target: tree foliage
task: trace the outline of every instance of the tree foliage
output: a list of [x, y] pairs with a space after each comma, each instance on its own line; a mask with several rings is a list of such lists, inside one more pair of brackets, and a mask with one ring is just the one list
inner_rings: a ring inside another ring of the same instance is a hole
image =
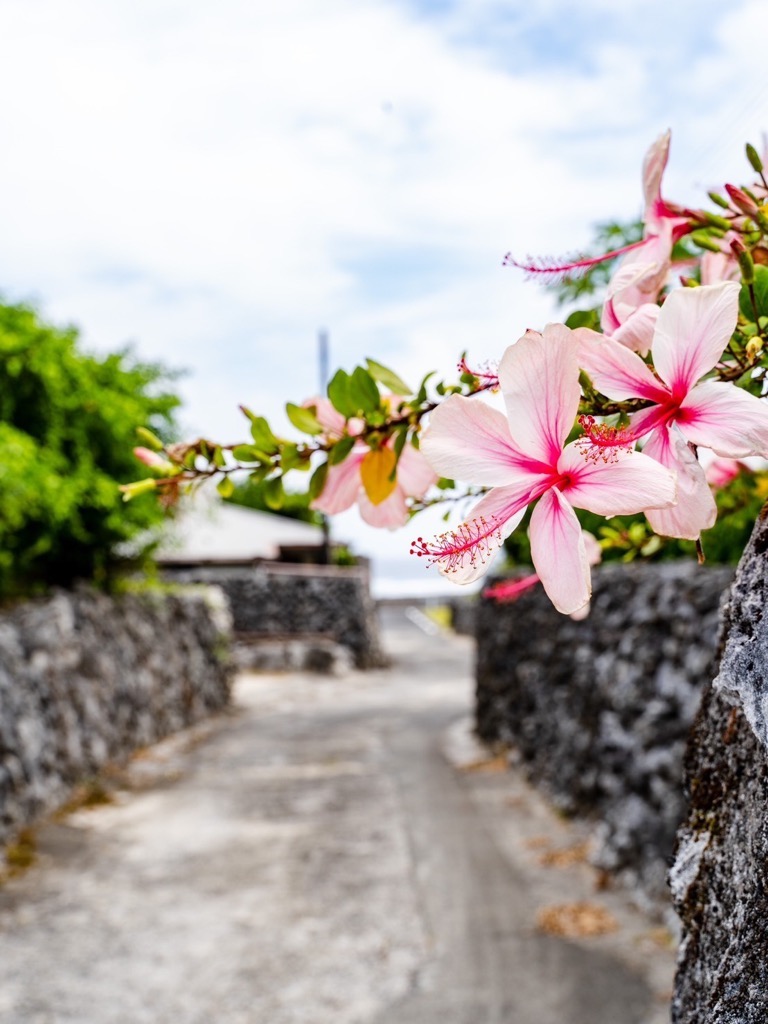
[[166, 389], [171, 376], [162, 366], [137, 362], [127, 350], [99, 358], [81, 351], [76, 330], [46, 325], [32, 307], [0, 304], [0, 597], [38, 592], [53, 584], [67, 586], [81, 577], [105, 584], [121, 560], [121, 546], [161, 520], [164, 513], [150, 494], [125, 506], [117, 486], [136, 477], [137, 463], [132, 453], [136, 424], [147, 424], [167, 442], [174, 436], [173, 412], [180, 400]]

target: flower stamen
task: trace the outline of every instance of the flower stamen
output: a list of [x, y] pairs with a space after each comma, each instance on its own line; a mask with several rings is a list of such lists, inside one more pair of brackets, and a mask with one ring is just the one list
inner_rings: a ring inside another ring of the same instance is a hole
[[557, 283], [566, 278], [574, 279], [586, 274], [592, 267], [616, 258], [641, 247], [645, 239], [596, 256], [582, 256], [557, 258], [539, 257], [529, 257], [523, 261], [516, 260], [511, 253], [506, 253], [501, 265], [514, 267], [525, 271], [529, 277], [537, 278], [544, 283]]
[[457, 369], [460, 374], [468, 374], [476, 378], [480, 382], [475, 391], [490, 390], [498, 390], [499, 386], [498, 366], [490, 363], [484, 363], [480, 368], [476, 370], [469, 367], [466, 361], [466, 357], [462, 356], [461, 360], [457, 363]]
[[587, 462], [597, 463], [599, 459], [606, 463], [618, 462], [619, 451], [631, 451], [634, 444], [637, 439], [629, 426], [612, 426], [608, 424], [597, 422], [592, 415], [581, 415], [578, 421], [585, 433], [576, 442], [580, 452]]
[[427, 557], [429, 566], [440, 562], [440, 569], [445, 573], [454, 573], [465, 566], [466, 559], [473, 568], [479, 563], [483, 565], [491, 558], [503, 541], [499, 522], [492, 516], [490, 521], [482, 517], [460, 524], [456, 530], [451, 530], [439, 535], [433, 541], [426, 541], [421, 536], [412, 542], [410, 553], [419, 557]]

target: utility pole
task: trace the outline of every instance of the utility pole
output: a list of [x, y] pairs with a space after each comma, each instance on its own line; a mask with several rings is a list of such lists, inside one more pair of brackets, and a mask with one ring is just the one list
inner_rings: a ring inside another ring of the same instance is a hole
[[[328, 331], [322, 327], [318, 332], [318, 338], [319, 395], [325, 396], [329, 377], [329, 338]], [[323, 539], [321, 551], [321, 564], [330, 564], [331, 558], [330, 524], [327, 516], [323, 513], [321, 524]]]

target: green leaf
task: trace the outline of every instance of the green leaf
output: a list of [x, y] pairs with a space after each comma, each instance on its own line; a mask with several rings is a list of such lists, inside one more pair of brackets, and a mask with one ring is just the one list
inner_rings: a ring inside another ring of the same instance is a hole
[[239, 462], [252, 462], [267, 463], [271, 462], [271, 456], [252, 445], [243, 444], [235, 446], [232, 451], [233, 457]]
[[221, 497], [225, 499], [229, 498], [234, 494], [235, 486], [232, 480], [229, 476], [225, 476], [218, 481], [217, 485], [217, 490]]
[[355, 439], [351, 437], [346, 437], [335, 443], [329, 452], [328, 461], [330, 465], [336, 465], [344, 461], [351, 451], [355, 443]]
[[279, 444], [266, 419], [260, 416], [250, 416], [251, 420], [251, 434], [256, 446], [260, 451], [270, 455], [276, 454], [279, 449]]
[[407, 441], [408, 427], [402, 427], [396, 434], [393, 448], [398, 462]]
[[290, 402], [286, 404], [286, 413], [291, 423], [300, 431], [311, 435], [315, 435], [321, 433], [323, 429], [314, 412], [309, 408], [297, 405]]
[[335, 409], [347, 418], [355, 415], [358, 411], [352, 399], [350, 392], [350, 377], [344, 370], [338, 369], [328, 385], [327, 392], [330, 400]]
[[403, 381], [400, 377], [391, 370], [379, 363], [367, 357], [366, 362], [368, 371], [373, 378], [394, 394], [399, 395], [408, 395], [412, 394], [411, 389]]
[[426, 401], [427, 397], [427, 384], [430, 378], [435, 375], [435, 371], [431, 371], [424, 377], [422, 381], [414, 403], [416, 405], [420, 405]]
[[[755, 276], [754, 289], [758, 317], [768, 316], [768, 267], [757, 264], [754, 269]], [[740, 310], [746, 319], [755, 322], [755, 312], [748, 287], [744, 285], [741, 289], [739, 299]]]
[[356, 367], [350, 379], [350, 397], [356, 408], [356, 412], [367, 414], [379, 409], [381, 404], [381, 395], [375, 381], [368, 371], [361, 367]]
[[212, 461], [215, 466], [219, 468], [224, 468], [226, 464], [226, 460], [223, 452], [220, 446], [216, 446], [213, 451]]
[[284, 490], [281, 476], [277, 476], [270, 479], [266, 482], [264, 493], [264, 500], [267, 507], [274, 511], [278, 510], [282, 507], [284, 500]]
[[287, 442], [283, 444], [281, 460], [281, 465], [284, 472], [293, 469], [304, 471], [310, 469], [308, 456], [295, 444]]
[[321, 494], [326, 482], [329, 466], [328, 462], [324, 462], [315, 469], [310, 480], [308, 490], [309, 495], [312, 500], [316, 499]]
[[596, 309], [590, 310], [577, 310], [571, 313], [565, 321], [565, 325], [571, 329], [584, 327], [599, 331], [600, 327], [600, 320]]

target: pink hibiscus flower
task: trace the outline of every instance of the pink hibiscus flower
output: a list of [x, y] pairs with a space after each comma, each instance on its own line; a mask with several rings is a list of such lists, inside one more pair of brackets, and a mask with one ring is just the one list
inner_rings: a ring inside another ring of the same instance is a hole
[[[329, 467], [323, 491], [311, 504], [311, 508], [329, 515], [335, 515], [357, 504], [362, 518], [373, 527], [395, 529], [403, 525], [409, 519], [408, 498], [422, 498], [438, 478], [421, 452], [409, 444], [405, 447], [397, 461], [392, 440], [377, 448], [372, 448], [360, 439], [341, 463]], [[314, 398], [304, 404], [315, 407], [317, 419], [323, 426], [329, 439], [339, 439], [346, 434], [357, 436], [363, 428], [362, 421], [345, 419], [326, 398]], [[396, 465], [396, 476], [391, 478]]]
[[484, 573], [490, 557], [520, 521], [528, 505], [535, 501], [530, 527], [532, 561], [545, 590], [559, 611], [570, 613], [586, 605], [591, 594], [590, 571], [584, 537], [573, 506], [608, 516], [673, 505], [675, 498], [675, 478], [651, 458], [626, 448], [614, 449], [595, 459], [579, 441], [564, 445], [574, 424], [580, 396], [577, 350], [571, 330], [556, 324], [546, 327], [543, 334], [529, 332], [506, 351], [499, 367], [500, 387], [506, 403], [507, 417], [476, 399], [453, 395], [433, 412], [420, 448], [438, 474], [491, 488], [474, 509], [472, 520], [429, 543], [419, 537], [411, 551], [427, 558], [455, 583], [468, 583]]
[[678, 504], [673, 508], [645, 513], [657, 534], [697, 540], [701, 531], [714, 525], [717, 509], [703, 470], [691, 445], [708, 448], [724, 458], [740, 458], [752, 455], [768, 455], [768, 404], [730, 383], [702, 379], [716, 366], [730, 340], [737, 322], [739, 285], [732, 281], [704, 287], [678, 289], [668, 296], [659, 314], [651, 350], [654, 371], [637, 355], [615, 341], [584, 329], [575, 332], [579, 340], [580, 362], [601, 394], [618, 401], [639, 397], [653, 404], [632, 417], [631, 439], [648, 436], [643, 451], [678, 474]]

